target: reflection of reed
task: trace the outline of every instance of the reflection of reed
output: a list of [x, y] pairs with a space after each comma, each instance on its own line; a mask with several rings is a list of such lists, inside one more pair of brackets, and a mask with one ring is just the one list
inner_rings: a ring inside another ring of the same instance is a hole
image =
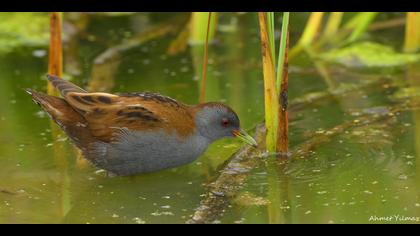
[[289, 181], [289, 176], [284, 173], [285, 162], [280, 162], [274, 159], [269, 159], [266, 164], [267, 172], [268, 190], [267, 194], [269, 202], [267, 206], [268, 218], [268, 222], [271, 224], [287, 223], [291, 223], [291, 207]]
[[[420, 181], [420, 126], [420, 111], [415, 109], [412, 113], [414, 126], [415, 126], [414, 133], [414, 147], [416, 154], [416, 162], [415, 183], [419, 183]], [[412, 64], [408, 66], [406, 73], [406, 77], [411, 86], [411, 87], [420, 88], [420, 75], [419, 64]], [[413, 100], [414, 100], [418, 103], [420, 103], [420, 97], [414, 97]], [[420, 195], [420, 191], [417, 191], [417, 194]], [[420, 210], [419, 209], [418, 214], [420, 214]]]

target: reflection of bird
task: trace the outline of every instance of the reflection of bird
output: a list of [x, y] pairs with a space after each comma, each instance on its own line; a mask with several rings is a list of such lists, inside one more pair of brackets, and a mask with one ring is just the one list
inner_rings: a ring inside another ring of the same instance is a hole
[[32, 97], [68, 135], [71, 139], [83, 152], [86, 158], [99, 167], [118, 175], [131, 175], [140, 173], [157, 171], [163, 169], [182, 165], [194, 161], [204, 152], [210, 143], [220, 138], [236, 136], [248, 143], [255, 146], [255, 140], [240, 129], [239, 120], [234, 111], [223, 104], [213, 102], [192, 106], [186, 105], [168, 97], [153, 93], [132, 93], [117, 95], [105, 93], [90, 93], [63, 79], [49, 75], [48, 79], [61, 94], [63, 98], [51, 96], [28, 89], [27, 91]]

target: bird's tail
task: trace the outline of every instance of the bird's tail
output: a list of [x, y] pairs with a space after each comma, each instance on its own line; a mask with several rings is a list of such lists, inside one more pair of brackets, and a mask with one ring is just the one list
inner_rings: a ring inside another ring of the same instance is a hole
[[94, 139], [89, 130], [88, 125], [85, 119], [68, 104], [64, 99], [48, 95], [29, 89], [25, 89], [26, 92], [32, 96], [32, 100], [42, 108], [61, 128], [70, 138], [82, 151], [86, 151], [88, 147], [94, 140]]
[[86, 93], [86, 91], [72, 83], [66, 80], [53, 75], [47, 75], [48, 80], [52, 83], [52, 84], [60, 93], [65, 99], [67, 95], [67, 94], [71, 92], [84, 93]]

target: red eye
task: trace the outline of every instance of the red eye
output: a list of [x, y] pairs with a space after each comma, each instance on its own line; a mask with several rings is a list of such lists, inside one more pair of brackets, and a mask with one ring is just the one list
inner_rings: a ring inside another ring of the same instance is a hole
[[222, 121], [222, 125], [223, 127], [227, 127], [229, 124], [229, 120], [225, 118], [223, 118]]

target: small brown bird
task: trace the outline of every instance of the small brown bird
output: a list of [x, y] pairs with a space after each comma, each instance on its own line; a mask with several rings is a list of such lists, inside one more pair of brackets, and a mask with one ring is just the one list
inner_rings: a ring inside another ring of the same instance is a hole
[[48, 79], [59, 92], [63, 98], [51, 96], [28, 89], [26, 90], [32, 97], [34, 102], [40, 105], [50, 116], [66, 133], [88, 160], [98, 167], [118, 175], [131, 175], [155, 171], [178, 166], [194, 161], [205, 151], [209, 144], [218, 139], [225, 137], [237, 137], [251, 145], [256, 146], [256, 141], [240, 128], [239, 118], [231, 108], [220, 103], [213, 102], [192, 106], [184, 104], [173, 99], [159, 94], [146, 92], [142, 93], [130, 93], [117, 95], [106, 93], [90, 93], [63, 79], [48, 74]]

